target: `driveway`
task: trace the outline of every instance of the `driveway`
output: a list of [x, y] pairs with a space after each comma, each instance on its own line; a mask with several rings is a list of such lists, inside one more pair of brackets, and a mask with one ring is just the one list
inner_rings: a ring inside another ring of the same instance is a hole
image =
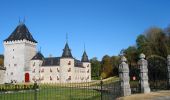
[[146, 94], [136, 94], [129, 96], [119, 98], [116, 100], [170, 100], [170, 90], [166, 91], [161, 91], [153, 92]]

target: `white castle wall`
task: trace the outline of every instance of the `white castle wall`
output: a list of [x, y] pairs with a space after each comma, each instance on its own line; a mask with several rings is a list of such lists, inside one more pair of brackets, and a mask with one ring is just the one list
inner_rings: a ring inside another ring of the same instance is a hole
[[41, 60], [31, 60], [30, 63], [31, 71], [29, 72], [30, 74], [30, 82], [32, 83], [36, 82], [35, 81], [39, 83], [40, 81], [40, 76], [41, 68], [43, 61]]
[[91, 81], [91, 64], [88, 62], [83, 62], [83, 68], [84, 66], [86, 71], [85, 72], [85, 79], [88, 83], [89, 82]]
[[12, 81], [19, 83], [25, 82], [24, 81], [24, 74], [25, 70], [29, 71], [29, 60], [35, 55], [36, 51], [36, 44], [28, 41], [26, 40], [19, 40], [21, 41], [16, 41], [4, 42], [4, 66], [6, 67], [5, 80], [6, 83], [10, 83]]
[[60, 67], [58, 66], [42, 66], [41, 69], [41, 77], [40, 75], [41, 79], [41, 83], [59, 83], [61, 79], [60, 76], [59, 72], [60, 74]]
[[86, 82], [85, 78], [86, 80], [86, 69], [81, 67], [75, 67], [75, 71], [74, 74], [75, 72], [74, 77], [74, 81], [77, 82]]

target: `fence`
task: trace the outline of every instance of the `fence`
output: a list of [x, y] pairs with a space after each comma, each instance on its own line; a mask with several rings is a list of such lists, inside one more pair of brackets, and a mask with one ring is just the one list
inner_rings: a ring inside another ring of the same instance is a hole
[[67, 83], [60, 84], [62, 83], [54, 84], [44, 84], [36, 85], [38, 84], [26, 85], [1, 85], [0, 88], [0, 100], [113, 100], [118, 97], [120, 96], [120, 84], [119, 80], [114, 81], [112, 80], [105, 80], [103, 81], [98, 81], [83, 83]]

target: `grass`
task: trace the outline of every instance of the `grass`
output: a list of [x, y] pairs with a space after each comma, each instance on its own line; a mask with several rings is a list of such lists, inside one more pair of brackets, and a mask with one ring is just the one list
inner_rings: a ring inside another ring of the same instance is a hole
[[[100, 80], [96, 81], [95, 81], [84, 83], [67, 83], [63, 84], [59, 83], [53, 84], [41, 84], [39, 85], [39, 89], [35, 90], [37, 91], [36, 93], [34, 88], [33, 90], [33, 84], [27, 85], [29, 84], [18, 84], [17, 86], [13, 85], [6, 85], [8, 86], [2, 85], [1, 84], [0, 89], [4, 91], [5, 90], [10, 90], [7, 92], [0, 92], [0, 100], [36, 100], [33, 98], [37, 97], [37, 100], [100, 100], [101, 96], [101, 95], [100, 91], [96, 90], [100, 88]], [[104, 79], [103, 81], [103, 85], [112, 84], [115, 82], [116, 82], [120, 79], [116, 77], [110, 77], [112, 78]], [[12, 93], [11, 91], [12, 89]]]
[[[17, 91], [17, 92], [2, 94], [0, 95], [0, 99], [3, 100], [34, 100], [34, 97], [37, 97], [38, 100], [56, 100], [56, 97], [59, 100], [80, 100], [78, 99], [85, 100], [99, 100], [100, 96], [100, 92], [90, 89], [76, 88], [70, 88], [58, 87], [51, 86], [47, 87], [40, 87], [40, 89], [36, 92], [33, 90]], [[35, 96], [36, 95], [38, 96]]]

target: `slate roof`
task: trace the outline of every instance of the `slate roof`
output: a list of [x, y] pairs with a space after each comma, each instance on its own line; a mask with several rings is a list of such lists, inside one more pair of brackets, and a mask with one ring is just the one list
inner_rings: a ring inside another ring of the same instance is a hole
[[0, 66], [0, 70], [6, 70], [6, 68], [2, 66]]
[[19, 24], [16, 28], [7, 39], [3, 40], [6, 41], [22, 40], [25, 39], [32, 42], [37, 43], [37, 42], [33, 37], [29, 31], [25, 24], [21, 23], [22, 24]]
[[79, 60], [75, 59], [75, 67], [79, 67], [84, 68], [82, 62]]
[[86, 51], [84, 51], [81, 61], [82, 62], [89, 62], [89, 61]]
[[44, 60], [42, 66], [59, 66], [60, 64], [60, 57], [50, 57], [48, 58], [44, 58]]
[[36, 55], [30, 60], [44, 60], [44, 57], [41, 52], [37, 52]]
[[71, 51], [69, 47], [67, 42], [65, 45], [65, 48], [63, 50], [62, 58], [73, 58], [71, 52]]
[[[42, 66], [44, 67], [47, 66], [51, 66], [49, 67], [54, 66], [60, 66], [60, 57], [51, 57], [47, 58], [45, 58], [44, 57], [43, 62]], [[84, 68], [81, 61], [76, 59], [73, 60], [75, 60], [74, 65], [75, 63], [75, 67], [79, 67]]]

